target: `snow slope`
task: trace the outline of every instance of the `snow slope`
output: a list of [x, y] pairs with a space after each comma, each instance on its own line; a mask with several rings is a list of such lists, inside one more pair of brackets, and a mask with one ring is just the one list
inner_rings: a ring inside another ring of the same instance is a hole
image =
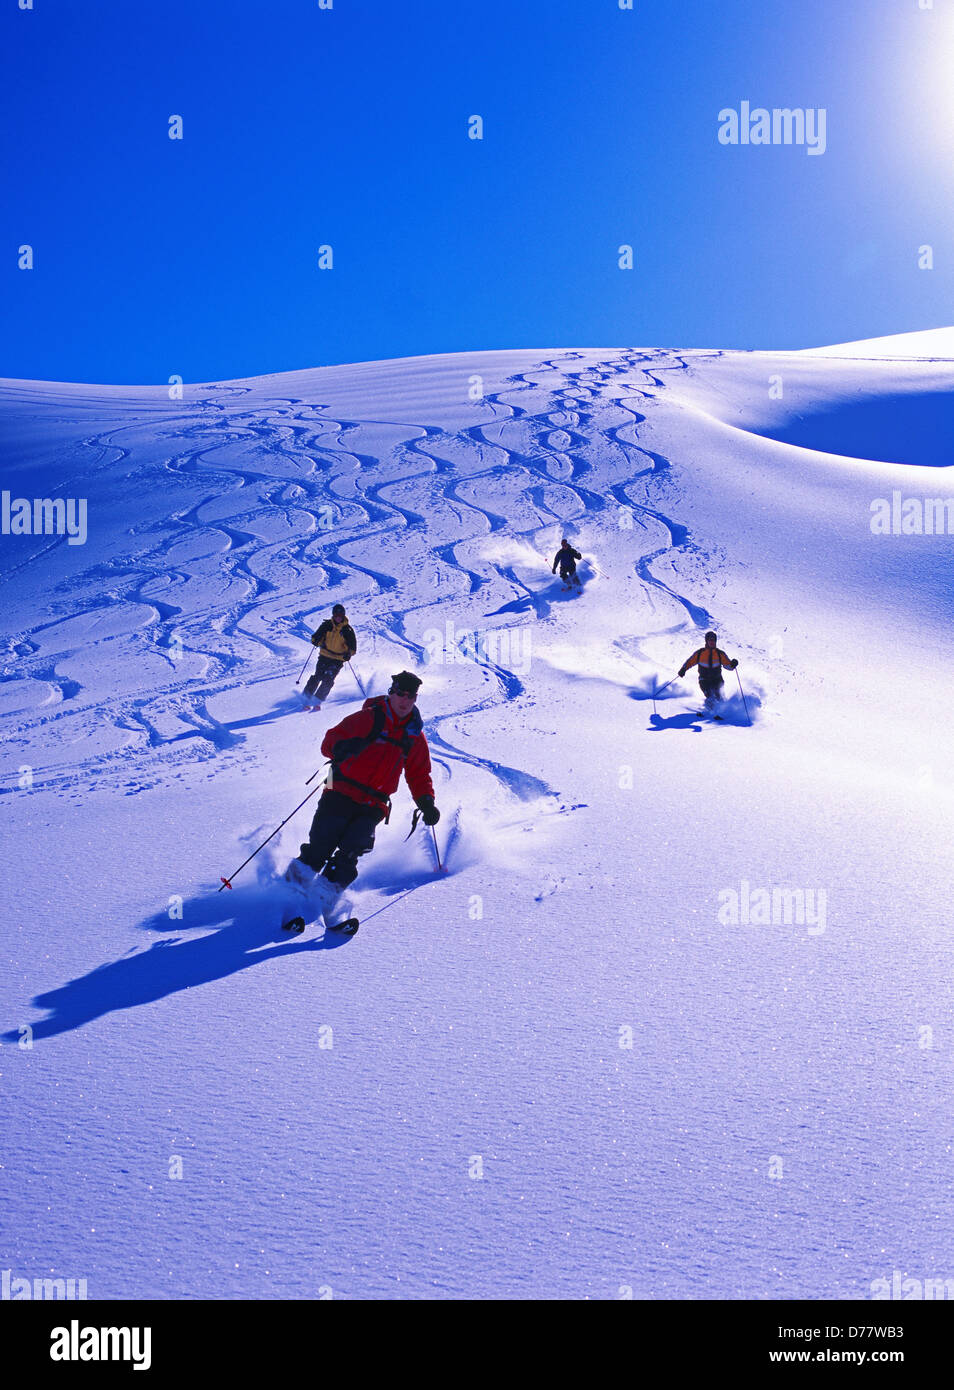
[[806, 350], [805, 355], [839, 356], [853, 358], [893, 358], [954, 359], [954, 327], [931, 329]]
[[[91, 1298], [603, 1298], [866, 1298], [879, 1277], [951, 1274], [951, 928], [946, 903], [954, 763], [944, 724], [952, 648], [951, 537], [871, 534], [874, 498], [954, 496], [947, 455], [954, 363], [788, 354], [554, 349], [466, 354], [329, 368], [166, 390], [3, 381], [1, 485], [15, 496], [88, 498], [87, 544], [49, 535], [0, 537], [4, 848], [2, 1266], [20, 1277], [86, 1277]], [[448, 870], [439, 877], [423, 830], [405, 844], [412, 804], [405, 788], [361, 875], [356, 938], [281, 937], [268, 884], [308, 832], [307, 806], [226, 893], [215, 888], [305, 795], [324, 730], [359, 705], [345, 672], [321, 714], [301, 714], [295, 687], [313, 627], [341, 600], [359, 637], [358, 674], [374, 693], [402, 666], [419, 670]], [[702, 721], [692, 678], [651, 699], [713, 626], [740, 664], [751, 727], [731, 673], [726, 724]], [[815, 922], [732, 923], [730, 906], [755, 890], [811, 889]], [[548, 566], [563, 534], [584, 554], [582, 593], [564, 594]], [[904, 403], [904, 451], [886, 431], [884, 401]]]

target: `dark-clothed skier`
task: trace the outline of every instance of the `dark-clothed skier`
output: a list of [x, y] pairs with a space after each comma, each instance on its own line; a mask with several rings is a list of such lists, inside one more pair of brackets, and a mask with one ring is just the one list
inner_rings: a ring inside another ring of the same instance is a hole
[[322, 622], [311, 638], [312, 644], [319, 648], [319, 656], [316, 669], [305, 686], [304, 693], [306, 700], [311, 700], [320, 705], [327, 697], [344, 663], [351, 660], [357, 650], [356, 636], [348, 621], [344, 605], [336, 604], [333, 609], [331, 618]]
[[689, 669], [698, 665], [700, 687], [705, 698], [706, 707], [710, 707], [722, 700], [723, 696], [722, 668], [735, 669], [738, 665], [738, 659], [730, 659], [717, 645], [717, 634], [711, 630], [705, 634], [705, 646], [695, 651], [679, 670], [678, 675], [683, 678]]
[[397, 789], [402, 771], [426, 825], [435, 825], [441, 816], [434, 802], [429, 751], [415, 699], [422, 680], [412, 673], [403, 671], [393, 676], [388, 695], [369, 698], [362, 708], [327, 731], [321, 746], [322, 755], [331, 760], [332, 768], [311, 826], [308, 842], [301, 846], [299, 857], [291, 862], [285, 876], [289, 883], [311, 889], [317, 874], [334, 887], [329, 897], [355, 880], [358, 858], [373, 848], [376, 827], [390, 815], [390, 795]]
[[581, 553], [573, 548], [567, 538], [563, 538], [560, 549], [555, 556], [551, 572], [555, 573], [559, 564], [560, 576], [565, 588], [569, 588], [574, 583], [581, 588], [581, 582], [576, 572], [576, 561], [582, 558]]

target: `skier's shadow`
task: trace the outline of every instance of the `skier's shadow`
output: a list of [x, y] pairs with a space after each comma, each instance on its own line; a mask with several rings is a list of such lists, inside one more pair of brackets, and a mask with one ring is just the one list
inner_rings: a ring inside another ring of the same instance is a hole
[[685, 711], [666, 718], [659, 714], [651, 714], [649, 718], [650, 731], [655, 732], [671, 730], [688, 730], [698, 733], [702, 732], [702, 716], [691, 711]]
[[[698, 733], [702, 732], [703, 715], [697, 711], [683, 710], [666, 718], [655, 710], [649, 717], [649, 732], [656, 732], [674, 730], [687, 730]], [[652, 690], [639, 686], [629, 691], [629, 698], [639, 703], [653, 698]], [[657, 698], [660, 703], [665, 704], [660, 694]]]
[[[142, 1005], [226, 977], [241, 970], [280, 957], [339, 947], [352, 939], [333, 933], [305, 940], [290, 938], [274, 923], [275, 899], [258, 888], [208, 893], [183, 904], [183, 921], [172, 921], [161, 913], [141, 924], [144, 930], [168, 932], [218, 927], [196, 939], [159, 939], [143, 950], [133, 951], [61, 986], [33, 997], [33, 1005], [50, 1010], [50, 1016], [31, 1025], [34, 1040], [49, 1037], [78, 1028], [108, 1013]], [[15, 1029], [1, 1035], [4, 1042], [18, 1042], [21, 1033]]]
[[516, 576], [512, 567], [501, 566], [500, 574], [524, 590], [523, 596], [501, 605], [498, 609], [489, 611], [484, 615], [490, 617], [512, 614], [528, 615], [532, 612], [537, 619], [541, 621], [549, 617], [552, 603], [568, 601], [583, 594], [586, 581], [592, 576], [593, 566], [585, 559], [576, 570], [581, 583], [573, 585], [568, 591], [557, 578], [542, 591], [532, 590]]

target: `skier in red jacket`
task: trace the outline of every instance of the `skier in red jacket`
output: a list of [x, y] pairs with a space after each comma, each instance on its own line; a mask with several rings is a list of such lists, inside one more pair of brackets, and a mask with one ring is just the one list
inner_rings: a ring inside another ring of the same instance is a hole
[[416, 701], [421, 679], [404, 670], [394, 675], [388, 695], [367, 699], [361, 709], [327, 731], [320, 748], [333, 766], [312, 823], [309, 838], [284, 874], [288, 883], [310, 891], [317, 875], [333, 886], [329, 898], [352, 883], [357, 876], [357, 858], [373, 849], [375, 828], [390, 815], [390, 796], [398, 787], [402, 770], [426, 825], [435, 825], [441, 816], [434, 802], [429, 751]]

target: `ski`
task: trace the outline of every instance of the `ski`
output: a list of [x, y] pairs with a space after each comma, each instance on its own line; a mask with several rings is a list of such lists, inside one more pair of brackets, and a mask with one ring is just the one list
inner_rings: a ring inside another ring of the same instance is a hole
[[352, 936], [358, 931], [360, 923], [358, 918], [351, 917], [341, 922], [333, 924], [327, 924], [327, 929], [333, 931], [337, 932], [343, 935]]
[[[326, 929], [350, 936], [356, 933], [360, 924], [359, 919], [355, 917], [350, 917], [340, 922], [334, 923], [326, 923]], [[300, 934], [304, 932], [308, 924], [302, 916], [298, 915], [282, 924], [282, 930], [291, 934]]]

